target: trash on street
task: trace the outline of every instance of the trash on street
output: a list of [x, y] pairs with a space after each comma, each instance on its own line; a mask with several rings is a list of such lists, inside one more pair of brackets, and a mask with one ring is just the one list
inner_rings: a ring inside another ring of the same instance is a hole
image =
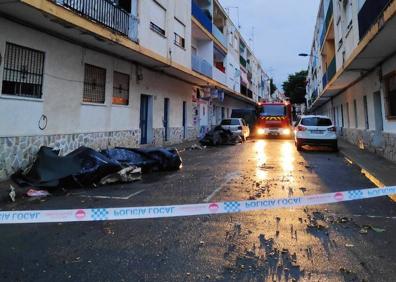
[[203, 139], [199, 140], [201, 144], [207, 146], [229, 145], [235, 145], [242, 142], [242, 140], [240, 136], [233, 133], [229, 130], [225, 129], [220, 126], [216, 126], [216, 127], [208, 132]]
[[98, 185], [104, 185], [119, 182], [132, 182], [140, 179], [140, 174], [144, 171], [163, 171], [176, 170], [180, 168], [182, 161], [176, 149], [134, 149], [120, 148], [104, 150], [99, 152], [87, 147], [81, 147], [65, 156], [59, 156], [59, 151], [48, 147], [41, 147], [34, 162], [29, 168], [24, 171], [21, 170], [12, 175], [12, 179], [20, 186], [27, 186], [51, 188], [61, 188], [95, 187]]

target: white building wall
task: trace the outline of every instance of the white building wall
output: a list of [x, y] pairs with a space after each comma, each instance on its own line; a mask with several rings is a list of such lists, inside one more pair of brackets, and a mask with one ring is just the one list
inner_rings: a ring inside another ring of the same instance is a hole
[[[59, 39], [4, 19], [0, 18], [1, 33], [0, 42], [0, 53], [4, 54], [6, 41], [45, 52], [45, 72], [42, 99], [29, 99], [10, 96], [0, 95], [0, 136], [24, 136], [48, 134], [68, 134], [89, 132], [117, 131], [139, 129], [140, 105], [140, 94], [154, 95], [154, 114], [153, 128], [162, 128], [163, 106], [163, 98], [170, 97], [170, 127], [182, 127], [182, 102], [187, 101], [188, 126], [192, 126], [191, 107], [191, 85], [183, 82], [143, 68], [143, 80], [136, 83], [136, 66], [132, 63], [99, 53]], [[84, 73], [84, 63], [91, 64], [106, 69], [106, 99], [105, 104], [90, 104], [82, 102]], [[113, 71], [125, 73], [130, 75], [130, 98], [128, 106], [112, 105], [113, 83]], [[38, 127], [38, 122], [42, 114], [48, 116], [48, 127], [42, 132]], [[1, 66], [0, 77], [2, 77], [2, 68]]]
[[[165, 37], [162, 36], [150, 29], [150, 18], [151, 8], [154, 0], [146, 0], [142, 1], [139, 1], [139, 25], [138, 29], [139, 35], [139, 44], [146, 48], [151, 50], [162, 56], [170, 59], [186, 67], [191, 68], [191, 48], [187, 48], [191, 45], [191, 1], [187, 0], [174, 0], [164, 1], [166, 0], [157, 1], [160, 5], [166, 9], [166, 23], [165, 30], [166, 34]], [[174, 44], [175, 18], [185, 25], [185, 47], [184, 49]]]

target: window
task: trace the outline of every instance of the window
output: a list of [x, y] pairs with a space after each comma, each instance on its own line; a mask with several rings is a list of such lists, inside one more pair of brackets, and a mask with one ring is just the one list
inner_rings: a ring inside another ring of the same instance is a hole
[[367, 96], [364, 96], [363, 99], [364, 108], [365, 122], [365, 128], [368, 129], [369, 129], [369, 124], [368, 109]]
[[308, 118], [303, 118], [301, 121], [301, 125], [308, 126], [332, 126], [332, 122], [331, 120], [327, 118], [315, 117], [312, 117]]
[[358, 128], [358, 118], [357, 105], [357, 101], [355, 100], [353, 101], [354, 107], [354, 112], [355, 124], [355, 128]]
[[388, 106], [388, 117], [396, 117], [396, 72], [395, 72], [386, 79], [387, 98]]
[[89, 64], [85, 64], [84, 86], [83, 93], [83, 102], [94, 103], [99, 103], [104, 104], [105, 100], [105, 94], [106, 74], [106, 70]]
[[151, 0], [150, 15], [150, 29], [162, 36], [165, 36], [166, 34], [165, 30], [166, 26], [166, 9], [161, 6], [160, 4], [153, 0]]
[[6, 48], [4, 58], [4, 67], [2, 91], [2, 94], [41, 99], [42, 95], [44, 68], [44, 61], [45, 55], [43, 52], [24, 47], [10, 43], [6, 43]]
[[174, 36], [175, 34], [174, 44], [184, 49], [185, 47], [185, 25], [180, 21], [176, 18], [175, 19], [175, 29]]
[[221, 123], [221, 125], [226, 126], [233, 125], [231, 126], [241, 125], [240, 120], [238, 119], [224, 119]]
[[349, 103], [347, 103], [346, 106], [347, 123], [347, 127], [350, 128], [350, 114], [349, 107]]
[[118, 105], [128, 105], [129, 103], [129, 84], [130, 78], [128, 74], [118, 73], [120, 72], [114, 72], [113, 79], [113, 94], [112, 103]]

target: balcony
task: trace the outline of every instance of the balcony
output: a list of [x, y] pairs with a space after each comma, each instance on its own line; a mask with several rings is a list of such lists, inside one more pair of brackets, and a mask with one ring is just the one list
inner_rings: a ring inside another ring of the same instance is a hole
[[382, 13], [386, 8], [392, 1], [390, 0], [366, 0], [366, 1], [358, 14], [359, 34], [360, 40], [364, 39], [363, 38], [374, 24], [378, 21], [379, 18]]
[[213, 68], [211, 64], [204, 59], [198, 56], [194, 55], [192, 55], [192, 69], [197, 72], [202, 74], [210, 78], [214, 77], [213, 76]]
[[247, 62], [241, 55], [240, 58], [240, 63], [245, 69], [247, 65]]
[[202, 9], [196, 4], [194, 0], [192, 0], [192, 14], [201, 24], [203, 26], [211, 33], [212, 33], [212, 21]]
[[227, 82], [226, 75], [225, 73], [215, 67], [213, 69], [213, 79], [225, 85], [226, 85]]
[[213, 23], [212, 29], [212, 33], [217, 40], [225, 47], [227, 47], [227, 41], [225, 36]]
[[336, 73], [336, 59], [335, 56], [329, 65], [327, 71], [327, 77], [329, 83], [332, 80]]
[[336, 73], [336, 59], [335, 56], [329, 65], [325, 74], [323, 75], [322, 82], [323, 89], [325, 89], [328, 83], [332, 80]]
[[109, 0], [98, 0], [94, 1], [90, 0], [56, 0], [56, 3], [81, 15], [99, 23], [113, 30], [129, 37], [133, 40], [137, 42], [137, 29], [138, 25], [137, 18], [125, 10], [121, 7], [115, 4]]
[[320, 46], [323, 46], [323, 44], [325, 40], [326, 34], [330, 24], [333, 14], [333, 1], [330, 1], [329, 6], [327, 10], [325, 19], [323, 27], [322, 32], [320, 39]]

